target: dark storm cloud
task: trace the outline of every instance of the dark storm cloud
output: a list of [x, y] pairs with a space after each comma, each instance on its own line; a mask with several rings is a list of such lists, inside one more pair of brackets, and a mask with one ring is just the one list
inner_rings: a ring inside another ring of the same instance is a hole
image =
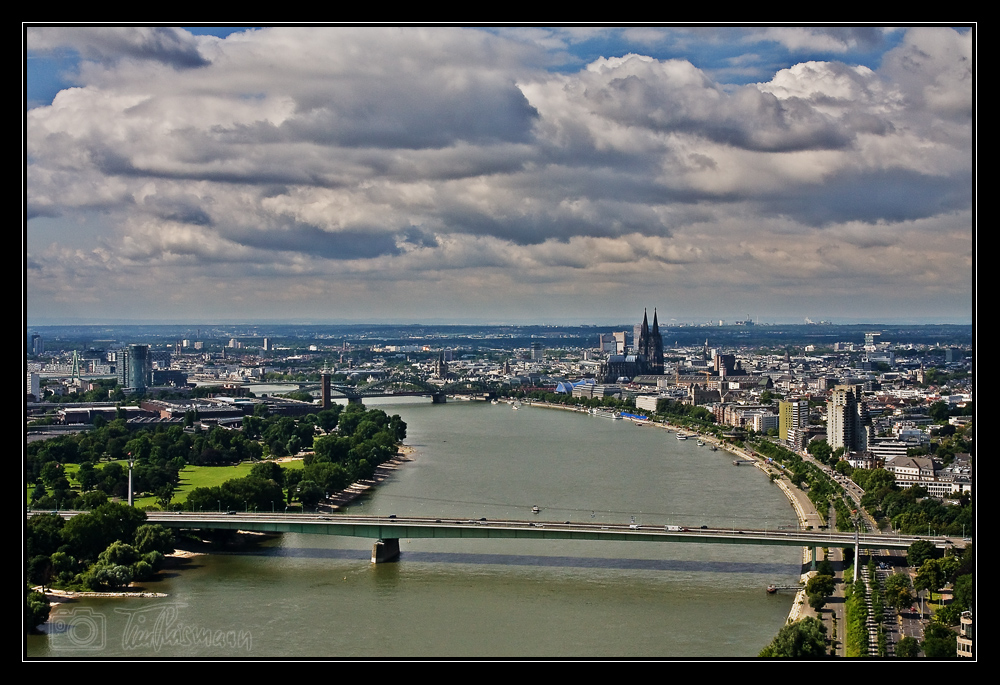
[[212, 218], [200, 205], [198, 199], [193, 197], [181, 199], [151, 196], [144, 199], [144, 206], [160, 219], [167, 221], [202, 226], [209, 226], [213, 224]]
[[910, 221], [936, 215], [970, 210], [969, 178], [960, 176], [943, 177], [926, 175], [906, 170], [873, 171], [844, 173], [828, 178], [821, 186], [802, 186], [793, 194], [778, 196], [760, 202], [768, 214], [790, 216], [808, 225], [817, 226], [854, 221], [869, 223]]
[[626, 74], [608, 79], [604, 84], [592, 78], [583, 96], [592, 110], [614, 121], [659, 132], [676, 132], [700, 135], [710, 140], [739, 148], [767, 152], [783, 152], [814, 149], [838, 149], [848, 145], [853, 135], [828, 116], [816, 110], [813, 104], [798, 98], [779, 99], [752, 86], [744, 87], [731, 94], [724, 92], [701, 73], [695, 80], [690, 73], [682, 73], [680, 78], [657, 63], [639, 63]]
[[232, 232], [226, 235], [228, 239], [245, 246], [270, 251], [295, 252], [335, 260], [367, 259], [384, 255], [392, 255], [399, 254], [400, 250], [397, 245], [395, 236], [382, 231], [357, 229], [332, 232], [322, 230], [315, 226], [299, 224], [264, 231]]
[[460, 141], [488, 146], [502, 142], [525, 142], [529, 140], [532, 125], [537, 113], [512, 82], [498, 89], [494, 84], [471, 83], [445, 92], [437, 91], [432, 80], [429, 88], [408, 92], [372, 83], [360, 93], [346, 93], [321, 103], [313, 103], [280, 126], [290, 141], [349, 147], [397, 148], [410, 149], [446, 147]]
[[27, 46], [29, 50], [43, 51], [68, 47], [78, 50], [85, 59], [114, 62], [124, 58], [163, 63], [179, 69], [202, 67], [210, 63], [199, 52], [197, 39], [186, 31], [170, 27], [120, 27], [112, 28], [90, 27], [85, 28], [57, 27], [30, 27], [27, 31]]
[[537, 245], [553, 239], [565, 242], [574, 237], [619, 237], [634, 233], [645, 235], [668, 235], [669, 231], [653, 208], [637, 204], [589, 199], [580, 207], [545, 207], [535, 212], [517, 210], [484, 212], [466, 208], [445, 209], [439, 215], [449, 231], [491, 236], [519, 245]]

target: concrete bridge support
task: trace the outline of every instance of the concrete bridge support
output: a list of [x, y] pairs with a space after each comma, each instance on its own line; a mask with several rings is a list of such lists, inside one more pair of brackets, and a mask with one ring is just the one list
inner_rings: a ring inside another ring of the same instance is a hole
[[447, 397], [445, 393], [436, 393], [432, 395], [432, 403], [437, 404], [441, 404], [446, 403]]
[[399, 542], [399, 538], [389, 538], [387, 539], [381, 539], [376, 542], [373, 547], [371, 561], [373, 563], [384, 563], [398, 559], [400, 553]]
[[361, 396], [348, 396], [348, 404], [363, 405], [363, 401]]
[[817, 554], [818, 548], [815, 546], [811, 546], [810, 549], [811, 553], [811, 557], [810, 570], [816, 571], [817, 567]]

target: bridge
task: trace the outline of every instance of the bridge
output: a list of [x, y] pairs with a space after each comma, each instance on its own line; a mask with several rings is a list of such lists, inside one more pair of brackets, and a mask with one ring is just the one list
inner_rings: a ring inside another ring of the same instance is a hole
[[[413, 517], [395, 517], [313, 514], [196, 512], [148, 512], [147, 521], [173, 528], [243, 530], [265, 532], [334, 535], [374, 539], [372, 563], [383, 563], [399, 556], [399, 539], [479, 539], [483, 538], [604, 541], [758, 545], [808, 547], [812, 549], [812, 563], [815, 568], [817, 547], [854, 547], [857, 553], [862, 549], [906, 549], [917, 540], [924, 539], [939, 547], [964, 547], [964, 543], [952, 541], [944, 537], [844, 533], [840, 532], [799, 530], [795, 531], [728, 528], [697, 528], [644, 524], [617, 524], [572, 522]], [[63, 512], [63, 516], [68, 518], [76, 512]]]
[[311, 392], [319, 391], [322, 398], [328, 391], [347, 398], [349, 403], [362, 403], [365, 398], [419, 396], [430, 397], [434, 403], [445, 403], [448, 394], [465, 393], [478, 393], [485, 398], [492, 396], [492, 390], [483, 382], [457, 382], [439, 386], [429, 383], [417, 375], [397, 373], [380, 380], [364, 385], [354, 386], [329, 382], [329, 373], [325, 373], [320, 377], [323, 379], [319, 385], [301, 385], [300, 390]]

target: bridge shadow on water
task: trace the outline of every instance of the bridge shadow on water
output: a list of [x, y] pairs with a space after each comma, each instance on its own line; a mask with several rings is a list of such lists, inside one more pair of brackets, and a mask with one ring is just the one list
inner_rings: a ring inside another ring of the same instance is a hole
[[[513, 566], [613, 569], [743, 574], [748, 573], [774, 575], [798, 575], [802, 569], [798, 564], [731, 561], [714, 561], [583, 557], [499, 554], [403, 551], [399, 560], [405, 562]], [[254, 556], [317, 559], [370, 560], [371, 552], [363, 550], [308, 548], [270, 548], [241, 553]]]

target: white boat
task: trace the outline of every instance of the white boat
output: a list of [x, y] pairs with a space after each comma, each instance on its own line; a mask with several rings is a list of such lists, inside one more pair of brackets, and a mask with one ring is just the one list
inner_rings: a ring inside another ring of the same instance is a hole
[[698, 440], [697, 443], [698, 446], [703, 446], [705, 445], [704, 441], [700, 440]]
[[679, 440], [687, 440], [688, 436], [682, 433], [677, 433], [676, 438]]
[[532, 513], [536, 514], [540, 512], [540, 508], [536, 505], [531, 508]]

